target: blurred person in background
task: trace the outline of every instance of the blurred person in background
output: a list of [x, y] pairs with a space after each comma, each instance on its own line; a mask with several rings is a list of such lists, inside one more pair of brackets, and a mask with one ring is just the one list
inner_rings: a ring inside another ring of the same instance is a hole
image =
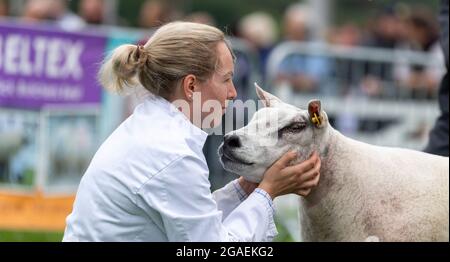
[[448, 78], [449, 58], [449, 0], [441, 0], [439, 20], [440, 24], [440, 42], [444, 55], [446, 71], [443, 79], [442, 79], [439, 91], [438, 98], [441, 113], [435, 125], [430, 134], [428, 144], [424, 152], [449, 157], [449, 82]]
[[0, 17], [8, 16], [9, 12], [8, 13], [9, 8], [8, 3], [6, 0], [0, 0]]
[[356, 47], [360, 45], [362, 40], [362, 36], [361, 29], [355, 24], [351, 22], [347, 22], [343, 24], [343, 25], [332, 28], [328, 34], [328, 40], [331, 44], [340, 46], [349, 47]]
[[[285, 84], [289, 85], [292, 90], [296, 92], [309, 93], [316, 93], [320, 91], [319, 88], [321, 80], [326, 78], [329, 72], [329, 66], [326, 58], [306, 54], [304, 55], [292, 55], [286, 58], [282, 63], [278, 71], [277, 82], [284, 86]], [[289, 7], [286, 11], [284, 16], [283, 31], [283, 35], [284, 41], [311, 42], [309, 34], [311, 18], [309, 16], [310, 12], [309, 7], [301, 4], [296, 4]]]
[[407, 50], [428, 53], [431, 57], [432, 62], [428, 65], [416, 65], [408, 63], [400, 63], [396, 68], [395, 74], [401, 88], [407, 89], [413, 98], [419, 98], [432, 99], [436, 97], [438, 85], [445, 73], [445, 61], [439, 41], [439, 30], [435, 15], [428, 9], [422, 7], [414, 9], [406, 19], [405, 24], [405, 42], [403, 48]]
[[[359, 86], [359, 79], [354, 77], [355, 72], [352, 69], [356, 67], [363, 67], [361, 61], [355, 61], [354, 59], [342, 58], [337, 57], [333, 59], [333, 63], [331, 75], [333, 79], [328, 89], [329, 94], [345, 96], [350, 94], [351, 90], [356, 89], [352, 87]], [[360, 46], [363, 37], [361, 29], [355, 24], [351, 22], [347, 22], [342, 25], [334, 27], [329, 30], [327, 39], [330, 44], [341, 47], [352, 48]]]
[[[353, 95], [352, 91], [359, 85], [359, 79], [355, 79], [354, 74], [356, 73], [352, 68], [364, 66], [360, 61], [354, 59], [338, 57], [335, 57], [329, 60], [332, 65], [331, 80], [327, 88], [327, 95], [342, 97], [342, 99], [349, 99]], [[327, 34], [327, 39], [330, 45], [346, 48], [353, 48], [361, 46], [362, 37], [363, 37], [361, 28], [351, 21], [345, 21], [342, 25], [338, 25], [330, 29]], [[351, 112], [343, 112], [330, 116], [331, 121], [334, 121], [334, 125], [343, 133], [350, 136], [354, 134], [358, 131], [359, 123], [358, 117]]]
[[51, 0], [52, 2], [51, 6], [52, 18], [57, 21], [57, 23], [62, 29], [71, 31], [76, 30], [82, 29], [86, 24], [84, 20], [79, 16], [69, 10], [68, 5], [68, 0]]
[[148, 29], [155, 28], [159, 27], [165, 24], [174, 20], [175, 19], [176, 13], [171, 5], [165, 1], [155, 0], [146, 0], [140, 9], [139, 18], [139, 27]]
[[89, 24], [94, 24], [100, 25], [98, 24], [103, 24], [105, 20], [105, 0], [80, 0], [79, 5], [79, 14], [84, 21]]
[[216, 26], [216, 22], [213, 16], [206, 12], [195, 12], [188, 15], [184, 18], [185, 21], [190, 22], [204, 24], [212, 26]]
[[[395, 6], [386, 6], [376, 13], [375, 18], [370, 20], [367, 33], [362, 40], [362, 45], [368, 47], [372, 48], [391, 49], [389, 50], [397, 49], [403, 39], [403, 31], [401, 19]], [[394, 76], [393, 72], [394, 68], [392, 64], [380, 62], [372, 62], [366, 62], [361, 65], [364, 71], [362, 75], [354, 77], [355, 80], [359, 82], [358, 87], [355, 91], [360, 95], [372, 97], [379, 97], [386, 94], [394, 94], [396, 91], [394, 86], [390, 86], [390, 90], [384, 83], [392, 83], [394, 80]]]
[[26, 22], [33, 22], [47, 20], [51, 20], [53, 16], [52, 0], [28, 0], [25, 4], [22, 15], [21, 19]]
[[239, 21], [237, 31], [238, 29], [238, 36], [246, 40], [258, 54], [259, 58], [260, 66], [260, 72], [264, 75], [266, 63], [270, 52], [274, 46], [277, 40], [278, 36], [278, 32], [276, 22], [274, 18], [270, 14], [263, 12], [255, 12], [245, 16]]
[[371, 47], [392, 49], [396, 48], [402, 39], [401, 28], [402, 24], [397, 12], [394, 6], [387, 6], [378, 11], [374, 18], [370, 20], [367, 34], [362, 45]]
[[25, 21], [53, 21], [64, 30], [68, 30], [72, 31], [82, 29], [86, 24], [82, 18], [75, 14], [70, 11], [67, 5], [68, 4], [67, 0], [28, 0], [25, 5], [23, 12], [22, 19]]

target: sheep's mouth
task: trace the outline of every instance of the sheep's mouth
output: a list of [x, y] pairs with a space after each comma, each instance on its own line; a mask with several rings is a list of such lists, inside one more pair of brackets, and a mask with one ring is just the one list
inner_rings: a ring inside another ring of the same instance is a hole
[[228, 150], [224, 150], [223, 146], [222, 144], [219, 148], [218, 152], [220, 157], [221, 157], [222, 163], [231, 162], [232, 162], [244, 165], [249, 166], [253, 165], [255, 163], [245, 161], [237, 157]]

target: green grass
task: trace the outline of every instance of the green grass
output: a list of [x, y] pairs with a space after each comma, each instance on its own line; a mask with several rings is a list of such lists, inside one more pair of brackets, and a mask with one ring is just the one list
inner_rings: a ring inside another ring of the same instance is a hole
[[[63, 236], [63, 232], [42, 232], [20, 231], [8, 231], [0, 230], [0, 242], [61, 242]], [[279, 233], [277, 237], [274, 240], [274, 242], [290, 242], [294, 241], [284, 226], [280, 223], [276, 223], [277, 229]]]
[[273, 241], [276, 242], [294, 242], [294, 240], [288, 231], [282, 224], [275, 220], [275, 222], [278, 232], [278, 234]]
[[[61, 242], [63, 236], [63, 232], [29, 232], [7, 231], [0, 231], [0, 242]], [[274, 242], [292, 242], [293, 240], [283, 226], [277, 225], [278, 230], [279, 234], [274, 240]]]
[[63, 232], [47, 232], [13, 231], [2, 231], [4, 230], [0, 231], [0, 242], [61, 242], [61, 241], [63, 237]]

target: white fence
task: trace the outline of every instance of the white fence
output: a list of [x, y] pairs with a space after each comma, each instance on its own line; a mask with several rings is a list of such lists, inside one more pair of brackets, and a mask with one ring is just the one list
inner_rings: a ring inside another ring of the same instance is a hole
[[[442, 74], [444, 66], [442, 61], [428, 54], [404, 51], [356, 47], [352, 48], [335, 46], [323, 44], [312, 44], [293, 42], [289, 42], [280, 45], [272, 52], [267, 65], [266, 87], [285, 101], [300, 107], [305, 107], [310, 99], [316, 98], [321, 99], [324, 110], [332, 117], [332, 122], [337, 129], [349, 136], [368, 143], [385, 146], [397, 146], [420, 150], [426, 145], [428, 133], [439, 113], [437, 101], [434, 97], [437, 93], [437, 84], [434, 91], [429, 93], [423, 88], [423, 92], [401, 85], [396, 72], [409, 65], [435, 71], [435, 75]], [[279, 74], [281, 65], [285, 59], [296, 55], [306, 58], [315, 57], [327, 61], [329, 68], [327, 73], [321, 77], [317, 92], [311, 93], [293, 92], [291, 87], [279, 82], [277, 78]], [[366, 95], [361, 91], [362, 81], [369, 76], [375, 77], [380, 87], [379, 93], [375, 96]]]

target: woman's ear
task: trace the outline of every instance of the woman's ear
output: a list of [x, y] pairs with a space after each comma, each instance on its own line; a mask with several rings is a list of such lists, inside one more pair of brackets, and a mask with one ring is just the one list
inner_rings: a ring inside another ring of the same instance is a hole
[[197, 80], [195, 76], [191, 74], [185, 77], [182, 82], [182, 87], [184, 95], [190, 100], [193, 98], [194, 92], [196, 92], [196, 84]]

